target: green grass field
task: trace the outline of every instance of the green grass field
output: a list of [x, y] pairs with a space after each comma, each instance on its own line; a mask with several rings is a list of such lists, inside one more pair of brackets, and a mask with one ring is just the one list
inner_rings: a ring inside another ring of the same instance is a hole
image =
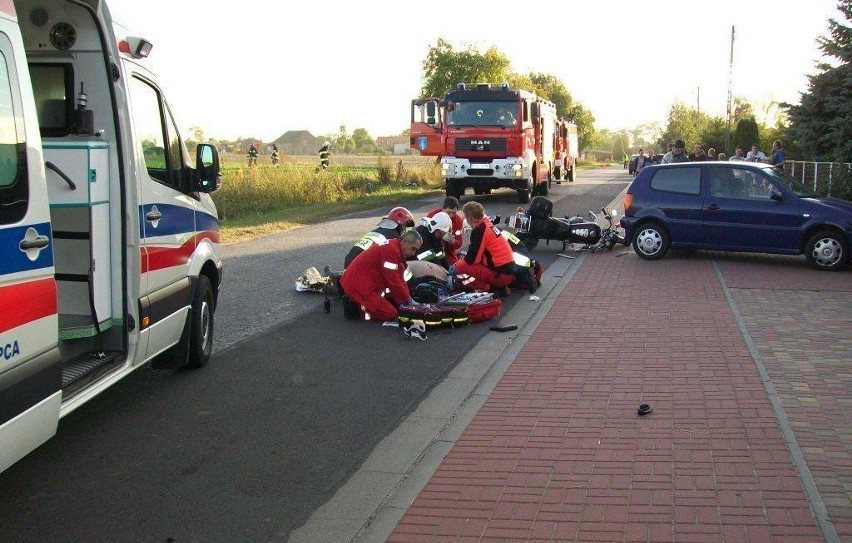
[[372, 166], [364, 158], [356, 164], [340, 164], [333, 162], [327, 170], [317, 170], [316, 164], [285, 162], [276, 166], [267, 163], [249, 168], [245, 162], [224, 161], [222, 165], [223, 180], [221, 188], [212, 194], [220, 216], [222, 241], [226, 243], [296, 227], [346, 213], [405, 201], [442, 190], [443, 184], [438, 166], [432, 161], [406, 165], [405, 161], [371, 156]]

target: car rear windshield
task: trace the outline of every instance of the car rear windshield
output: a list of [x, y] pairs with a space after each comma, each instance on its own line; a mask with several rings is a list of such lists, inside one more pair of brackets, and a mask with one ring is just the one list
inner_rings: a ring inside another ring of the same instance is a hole
[[700, 189], [701, 171], [700, 167], [672, 168], [663, 167], [657, 170], [650, 182], [650, 186], [653, 190], [692, 195], [696, 195], [700, 194]]

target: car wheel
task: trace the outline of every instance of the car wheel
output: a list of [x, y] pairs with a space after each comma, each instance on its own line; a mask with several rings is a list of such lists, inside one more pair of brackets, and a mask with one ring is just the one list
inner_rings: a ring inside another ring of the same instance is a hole
[[187, 362], [187, 367], [196, 368], [204, 366], [209, 359], [212, 352], [214, 317], [213, 296], [209, 279], [204, 275], [199, 275], [191, 306], [190, 325], [189, 354]]
[[670, 244], [669, 236], [666, 231], [661, 225], [651, 222], [640, 226], [633, 240], [633, 246], [634, 250], [639, 257], [648, 260], [654, 260], [661, 259], [668, 251]]
[[842, 234], [832, 231], [821, 231], [810, 237], [806, 245], [805, 254], [807, 260], [811, 266], [818, 270], [831, 271], [841, 270], [849, 260], [849, 247], [846, 239]]

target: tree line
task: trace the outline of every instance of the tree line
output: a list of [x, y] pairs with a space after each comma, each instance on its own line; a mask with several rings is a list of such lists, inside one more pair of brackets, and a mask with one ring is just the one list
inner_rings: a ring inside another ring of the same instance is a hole
[[[809, 86], [798, 104], [772, 103], [764, 105], [760, 120], [756, 107], [741, 96], [734, 99], [730, 126], [724, 117], [711, 115], [680, 102], [672, 104], [665, 120], [618, 131], [596, 130], [594, 114], [572, 97], [564, 82], [552, 74], [532, 72], [524, 74], [513, 71], [509, 58], [494, 46], [482, 51], [472, 45], [457, 50], [445, 39], [439, 38], [430, 46], [422, 63], [423, 73], [422, 97], [440, 97], [458, 83], [505, 82], [513, 87], [531, 91], [554, 103], [559, 116], [574, 121], [577, 125], [580, 151], [611, 150], [614, 159], [620, 160], [623, 154], [630, 155], [640, 147], [664, 153], [669, 143], [681, 138], [689, 145], [699, 143], [730, 155], [737, 145], [747, 149], [755, 143], [766, 151], [777, 138], [783, 142], [787, 156], [819, 161], [852, 162], [852, 0], [839, 0], [837, 8], [842, 17], [828, 19], [828, 35], [818, 39], [821, 51], [835, 62], [818, 64], [819, 73], [809, 76]], [[352, 154], [381, 154], [375, 138], [364, 128], [356, 128], [351, 134], [343, 124], [337, 133], [321, 135], [320, 139], [330, 141], [336, 152]], [[204, 141], [216, 144], [224, 153], [244, 153], [251, 143], [264, 144], [259, 138], [250, 137], [231, 140], [205, 139], [202, 128], [192, 127], [189, 145]], [[409, 135], [407, 127], [399, 135]]]

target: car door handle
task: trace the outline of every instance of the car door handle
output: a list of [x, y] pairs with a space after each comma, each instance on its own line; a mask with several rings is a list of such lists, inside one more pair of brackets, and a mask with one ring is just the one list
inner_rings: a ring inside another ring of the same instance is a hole
[[41, 249], [45, 247], [49, 244], [49, 238], [45, 236], [40, 236], [36, 238], [28, 240], [26, 239], [22, 240], [19, 244], [20, 249], [24, 251], [34, 249]]
[[720, 208], [718, 204], [713, 203], [708, 205], [707, 209], [711, 211], [719, 210]]
[[162, 218], [162, 214], [158, 211], [157, 210], [153, 210], [146, 214], [146, 220], [150, 221], [154, 221], [158, 220]]

